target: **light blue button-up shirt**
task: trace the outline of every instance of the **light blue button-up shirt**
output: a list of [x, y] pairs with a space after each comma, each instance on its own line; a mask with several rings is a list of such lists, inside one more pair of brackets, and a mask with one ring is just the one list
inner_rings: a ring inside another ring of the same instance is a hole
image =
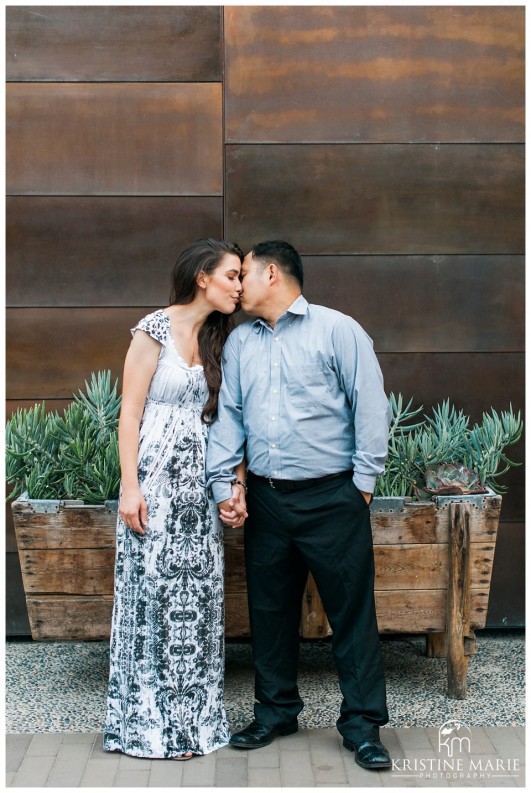
[[224, 349], [218, 417], [210, 428], [207, 453], [207, 482], [217, 503], [230, 497], [235, 467], [246, 457], [248, 469], [259, 476], [291, 480], [314, 478], [352, 469], [354, 484], [362, 491], [373, 492], [377, 475], [383, 471], [387, 453], [390, 408], [383, 387], [383, 378], [370, 338], [358, 323], [342, 313], [322, 306], [309, 304], [301, 294], [278, 320], [273, 328], [261, 318], [241, 324], [229, 335]]

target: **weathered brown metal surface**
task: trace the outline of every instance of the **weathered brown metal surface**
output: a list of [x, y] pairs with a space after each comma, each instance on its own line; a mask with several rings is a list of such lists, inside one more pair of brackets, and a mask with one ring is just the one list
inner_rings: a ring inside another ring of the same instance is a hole
[[215, 81], [221, 79], [221, 8], [214, 6], [171, 6], [80, 6], [76, 7], [60, 6], [6, 6], [6, 74], [9, 81], [117, 81]]
[[29, 309], [9, 309], [7, 339], [7, 397], [13, 399], [33, 395], [36, 400], [61, 397], [67, 398], [83, 386], [93, 370], [111, 369], [112, 378], [121, 377], [125, 357], [131, 338], [130, 329], [150, 310], [139, 308], [79, 308], [74, 311], [66, 309]]
[[99, 306], [166, 305], [169, 296], [171, 270], [180, 251], [193, 240], [206, 237], [221, 238], [223, 229], [222, 197], [202, 197], [37, 197], [17, 196], [7, 198], [7, 248], [6, 297], [8, 306]]
[[352, 316], [371, 333], [379, 352], [484, 352], [523, 351], [525, 340], [525, 257], [515, 256], [401, 256], [388, 257], [376, 256], [304, 257], [305, 284], [304, 293], [308, 301], [328, 306]]
[[6, 112], [7, 116], [7, 190], [9, 194], [76, 195], [221, 195], [222, 188], [221, 85], [204, 83], [188, 84], [149, 83], [61, 84], [12, 83], [7, 86]]
[[334, 146], [316, 145], [231, 145], [226, 147], [227, 155], [226, 221], [228, 238], [235, 238], [248, 249], [255, 243], [267, 239], [287, 239], [303, 254], [416, 254], [507, 254], [524, 252], [524, 149], [522, 145], [359, 145]]
[[352, 7], [342, 5], [337, 7], [225, 7], [227, 141], [247, 142], [342, 142], [459, 141], [524, 141], [524, 59], [525, 37], [524, 9], [515, 7]]

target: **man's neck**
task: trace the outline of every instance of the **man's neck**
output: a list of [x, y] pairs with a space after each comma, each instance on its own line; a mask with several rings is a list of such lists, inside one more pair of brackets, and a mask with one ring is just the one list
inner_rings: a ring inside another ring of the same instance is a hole
[[295, 291], [283, 295], [267, 313], [263, 315], [263, 319], [273, 328], [274, 328], [278, 320], [282, 317], [297, 298], [301, 295], [301, 291]]

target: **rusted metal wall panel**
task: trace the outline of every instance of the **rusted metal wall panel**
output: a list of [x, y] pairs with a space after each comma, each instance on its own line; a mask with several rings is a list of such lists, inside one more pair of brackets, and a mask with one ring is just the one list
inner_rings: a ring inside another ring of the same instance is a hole
[[[352, 316], [372, 335], [378, 349], [383, 352], [438, 352], [523, 351], [525, 331], [525, 262], [522, 256], [373, 256], [304, 256], [305, 295], [310, 302], [325, 304]], [[456, 295], [466, 296], [466, 312], [461, 299], [456, 299]]]
[[347, 6], [287, 7], [225, 7], [227, 113], [226, 140], [241, 142], [281, 142], [524, 141], [524, 7], [401, 7]]
[[[179, 252], [194, 239], [223, 236], [222, 197], [75, 197], [51, 196], [41, 197], [15, 196], [7, 198], [7, 251], [6, 296], [8, 306], [112, 306], [153, 305], [158, 307], [166, 303], [169, 294], [171, 270]], [[53, 288], [50, 288], [50, 274], [53, 274]]]
[[6, 74], [9, 81], [221, 81], [221, 8], [214, 6], [81, 6], [75, 7], [53, 6], [6, 6]]
[[63, 84], [13, 83], [7, 85], [7, 194], [76, 195], [221, 195], [222, 189], [221, 88], [220, 84], [106, 83]]
[[93, 308], [40, 308], [8, 309], [6, 338], [8, 379], [6, 385], [7, 399], [54, 398], [68, 398], [81, 386], [93, 370], [110, 369], [113, 377], [121, 376], [125, 356], [131, 339], [130, 328], [152, 308]]
[[498, 145], [359, 145], [227, 145], [226, 222], [229, 236], [248, 246], [262, 239], [287, 239], [304, 254], [360, 253], [448, 253], [493, 254], [522, 253], [524, 248], [524, 148], [522, 144]]

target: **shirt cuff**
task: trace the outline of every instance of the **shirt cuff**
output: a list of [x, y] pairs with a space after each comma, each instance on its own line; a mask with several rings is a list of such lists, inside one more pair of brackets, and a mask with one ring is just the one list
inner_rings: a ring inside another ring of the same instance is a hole
[[232, 486], [230, 482], [217, 481], [217, 482], [212, 483], [212, 492], [214, 500], [218, 504], [232, 497]]
[[353, 481], [355, 485], [360, 491], [373, 494], [376, 482], [376, 477], [361, 474], [354, 472]]

